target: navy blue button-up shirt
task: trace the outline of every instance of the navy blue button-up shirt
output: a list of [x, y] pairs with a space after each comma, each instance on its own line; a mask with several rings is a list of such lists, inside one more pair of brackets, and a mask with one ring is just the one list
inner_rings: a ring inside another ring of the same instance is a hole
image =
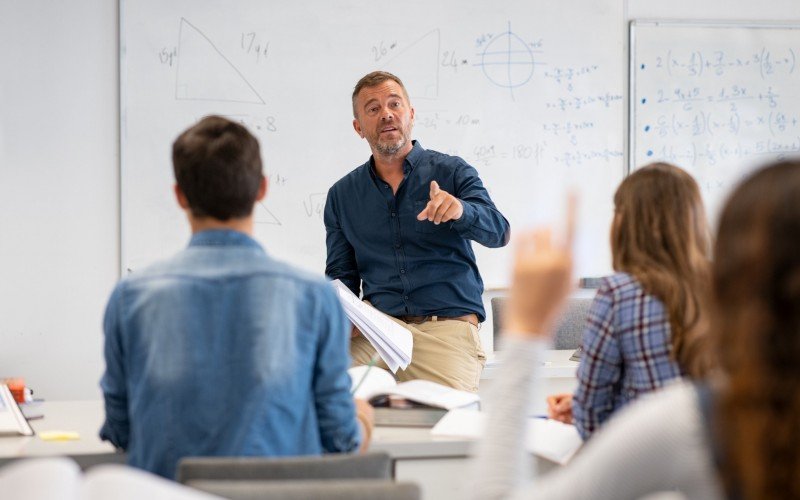
[[[324, 213], [327, 250], [326, 274], [333, 279], [339, 279], [358, 296], [363, 282], [363, 297], [379, 310], [392, 316], [417, 315], [460, 316], [476, 312], [481, 322], [486, 318], [481, 298], [483, 286], [470, 240], [491, 248], [504, 246], [508, 241], [510, 233], [509, 223], [497, 209], [483, 186], [476, 170], [460, 158], [425, 149], [415, 140], [414, 145], [403, 164], [404, 178], [394, 195], [389, 185], [376, 175], [373, 158], [338, 181], [329, 191]], [[434, 179], [444, 191], [459, 199], [463, 206], [462, 218], [437, 225], [427, 220], [419, 221], [415, 218], [429, 203], [430, 184]]]

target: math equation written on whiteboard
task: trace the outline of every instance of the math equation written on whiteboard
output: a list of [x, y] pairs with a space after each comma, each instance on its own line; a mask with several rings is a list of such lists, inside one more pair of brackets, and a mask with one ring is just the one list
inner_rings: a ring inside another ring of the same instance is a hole
[[672, 162], [689, 170], [696, 178], [713, 208], [736, 182], [758, 165], [800, 153], [800, 54], [799, 29], [782, 28], [674, 26], [636, 26], [635, 58], [632, 65], [634, 74], [632, 98], [632, 158], [637, 166], [657, 160]]

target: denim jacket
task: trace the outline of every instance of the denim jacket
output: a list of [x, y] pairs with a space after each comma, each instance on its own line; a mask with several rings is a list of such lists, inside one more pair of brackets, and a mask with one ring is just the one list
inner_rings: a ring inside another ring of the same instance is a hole
[[347, 452], [357, 449], [361, 441], [350, 391], [347, 321], [331, 286], [320, 279], [309, 277], [269, 257], [257, 242], [244, 234], [223, 229], [195, 233], [188, 248], [168, 260], [121, 280], [110, 298], [104, 320], [106, 370], [101, 381], [107, 416], [99, 435], [129, 453], [129, 464], [173, 479], [177, 462], [183, 456], [276, 456]]

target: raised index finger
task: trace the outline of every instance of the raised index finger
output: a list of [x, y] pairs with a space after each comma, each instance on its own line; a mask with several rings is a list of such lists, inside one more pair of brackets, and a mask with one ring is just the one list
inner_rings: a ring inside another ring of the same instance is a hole
[[430, 186], [430, 197], [431, 199], [438, 195], [440, 191], [440, 188], [438, 184], [435, 180], [432, 180]]

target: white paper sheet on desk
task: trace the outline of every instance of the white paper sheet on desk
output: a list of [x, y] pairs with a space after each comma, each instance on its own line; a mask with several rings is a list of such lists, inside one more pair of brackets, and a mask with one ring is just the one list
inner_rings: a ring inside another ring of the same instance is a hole
[[[526, 427], [526, 448], [529, 452], [562, 465], [567, 464], [583, 443], [580, 436], [574, 426], [562, 423], [551, 419], [529, 418]], [[455, 409], [448, 412], [431, 430], [431, 435], [478, 439], [483, 435], [486, 422], [486, 414], [477, 410], [463, 409]]]
[[413, 338], [410, 332], [370, 305], [362, 301], [339, 280], [332, 281], [338, 296], [347, 316], [376, 350], [393, 373], [400, 368], [405, 369], [411, 361], [413, 348]]
[[412, 380], [400, 384], [392, 390], [392, 394], [398, 395], [414, 401], [450, 410], [471, 405], [475, 405], [480, 402], [480, 398], [478, 394], [451, 388], [434, 382], [423, 380]]

